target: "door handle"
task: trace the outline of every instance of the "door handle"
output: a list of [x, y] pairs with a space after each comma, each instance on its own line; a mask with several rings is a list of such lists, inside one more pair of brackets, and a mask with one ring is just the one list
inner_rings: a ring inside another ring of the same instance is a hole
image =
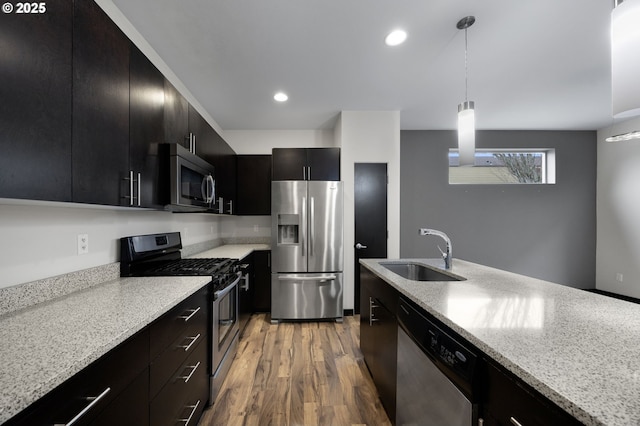
[[367, 246], [360, 244], [362, 243], [357, 243], [355, 246], [355, 248], [359, 250], [364, 249], [368, 248], [367, 247]]

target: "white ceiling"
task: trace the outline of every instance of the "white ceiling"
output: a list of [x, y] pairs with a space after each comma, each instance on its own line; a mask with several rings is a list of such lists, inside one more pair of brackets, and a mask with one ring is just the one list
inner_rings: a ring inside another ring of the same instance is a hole
[[[543, 129], [594, 130], [611, 124], [609, 27], [612, 2], [608, 0], [210, 0], [112, 0], [220, 126], [225, 130], [274, 129], [331, 129], [341, 110], [401, 110], [401, 129], [455, 129], [457, 105], [464, 100], [464, 32], [455, 28], [458, 19], [474, 14], [477, 23], [468, 29], [469, 99], [476, 102], [476, 120], [478, 129]], [[408, 31], [408, 40], [400, 47], [390, 48], [382, 42], [387, 33], [396, 27]], [[272, 97], [277, 90], [287, 91], [290, 101], [278, 105]]]

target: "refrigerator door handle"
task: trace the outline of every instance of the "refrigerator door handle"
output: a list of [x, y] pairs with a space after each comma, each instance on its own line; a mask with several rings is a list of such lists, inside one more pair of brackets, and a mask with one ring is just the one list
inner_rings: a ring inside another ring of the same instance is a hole
[[278, 276], [279, 281], [310, 281], [323, 282], [332, 281], [337, 279], [337, 275], [324, 275], [322, 276], [309, 277], [283, 276]]
[[307, 225], [307, 221], [306, 214], [307, 216], [306, 207], [306, 197], [302, 197], [302, 216], [301, 237], [301, 241], [302, 257], [306, 257], [306, 241]]
[[310, 197], [309, 220], [310, 222], [309, 227], [310, 231], [309, 240], [309, 257], [315, 256], [314, 255], [315, 231], [315, 218], [314, 216], [315, 212], [314, 197]]

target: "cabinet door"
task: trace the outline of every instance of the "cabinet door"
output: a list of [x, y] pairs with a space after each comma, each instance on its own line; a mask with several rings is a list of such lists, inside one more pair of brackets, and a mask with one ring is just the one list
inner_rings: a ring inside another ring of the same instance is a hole
[[398, 323], [394, 313], [397, 308], [397, 293], [387, 284], [371, 273], [368, 269], [361, 267], [361, 302], [360, 343], [362, 352], [383, 405], [390, 419], [395, 419], [396, 408], [397, 352], [397, 333]]
[[305, 148], [274, 148], [272, 151], [272, 180], [276, 181], [285, 180], [305, 180], [306, 176], [306, 171], [305, 169], [307, 165], [306, 150]]
[[[134, 204], [146, 207], [160, 208], [158, 188], [159, 182], [159, 161], [157, 144], [164, 142], [164, 78], [162, 74], [144, 55], [137, 47], [131, 45], [130, 68], [130, 133], [129, 138], [130, 168], [134, 173], [136, 183]], [[141, 182], [136, 182], [139, 176]]]
[[71, 151], [72, 13], [72, 0], [61, 0], [47, 3], [46, 14], [3, 14], [0, 26], [0, 39], [2, 43], [0, 66], [0, 157], [0, 197], [62, 201], [71, 201]]
[[340, 148], [307, 148], [307, 180], [326, 181], [340, 181]]
[[72, 141], [73, 201], [77, 202], [116, 205], [128, 204], [129, 184], [124, 180], [129, 175], [129, 76], [130, 41], [93, 0], [74, 2], [73, 41], [73, 122]]
[[554, 404], [525, 385], [493, 365], [491, 361], [487, 360], [482, 365], [482, 378], [481, 382], [484, 389], [483, 414], [484, 424], [491, 426], [497, 426], [517, 424], [537, 426], [579, 426], [580, 422], [562, 410]]
[[241, 215], [271, 215], [271, 167], [272, 155], [239, 155], [237, 158], [237, 207], [236, 214]]
[[254, 312], [271, 312], [271, 251], [254, 251], [253, 256], [254, 273], [253, 286], [254, 290], [253, 295], [253, 308]]
[[189, 148], [188, 143], [185, 142], [188, 135], [188, 111], [189, 105], [187, 101], [169, 81], [165, 79], [164, 84], [165, 99], [164, 108], [164, 140], [168, 143], [176, 143]]

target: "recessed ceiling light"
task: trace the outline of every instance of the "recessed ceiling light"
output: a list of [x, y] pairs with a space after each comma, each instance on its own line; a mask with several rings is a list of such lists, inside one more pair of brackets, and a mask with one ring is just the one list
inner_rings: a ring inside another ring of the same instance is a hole
[[394, 30], [386, 36], [385, 41], [386, 45], [391, 46], [396, 46], [401, 44], [405, 41], [407, 37], [407, 33], [405, 31], [401, 30]]
[[274, 96], [274, 100], [278, 101], [279, 102], [284, 102], [288, 100], [288, 95], [283, 92], [277, 92]]

